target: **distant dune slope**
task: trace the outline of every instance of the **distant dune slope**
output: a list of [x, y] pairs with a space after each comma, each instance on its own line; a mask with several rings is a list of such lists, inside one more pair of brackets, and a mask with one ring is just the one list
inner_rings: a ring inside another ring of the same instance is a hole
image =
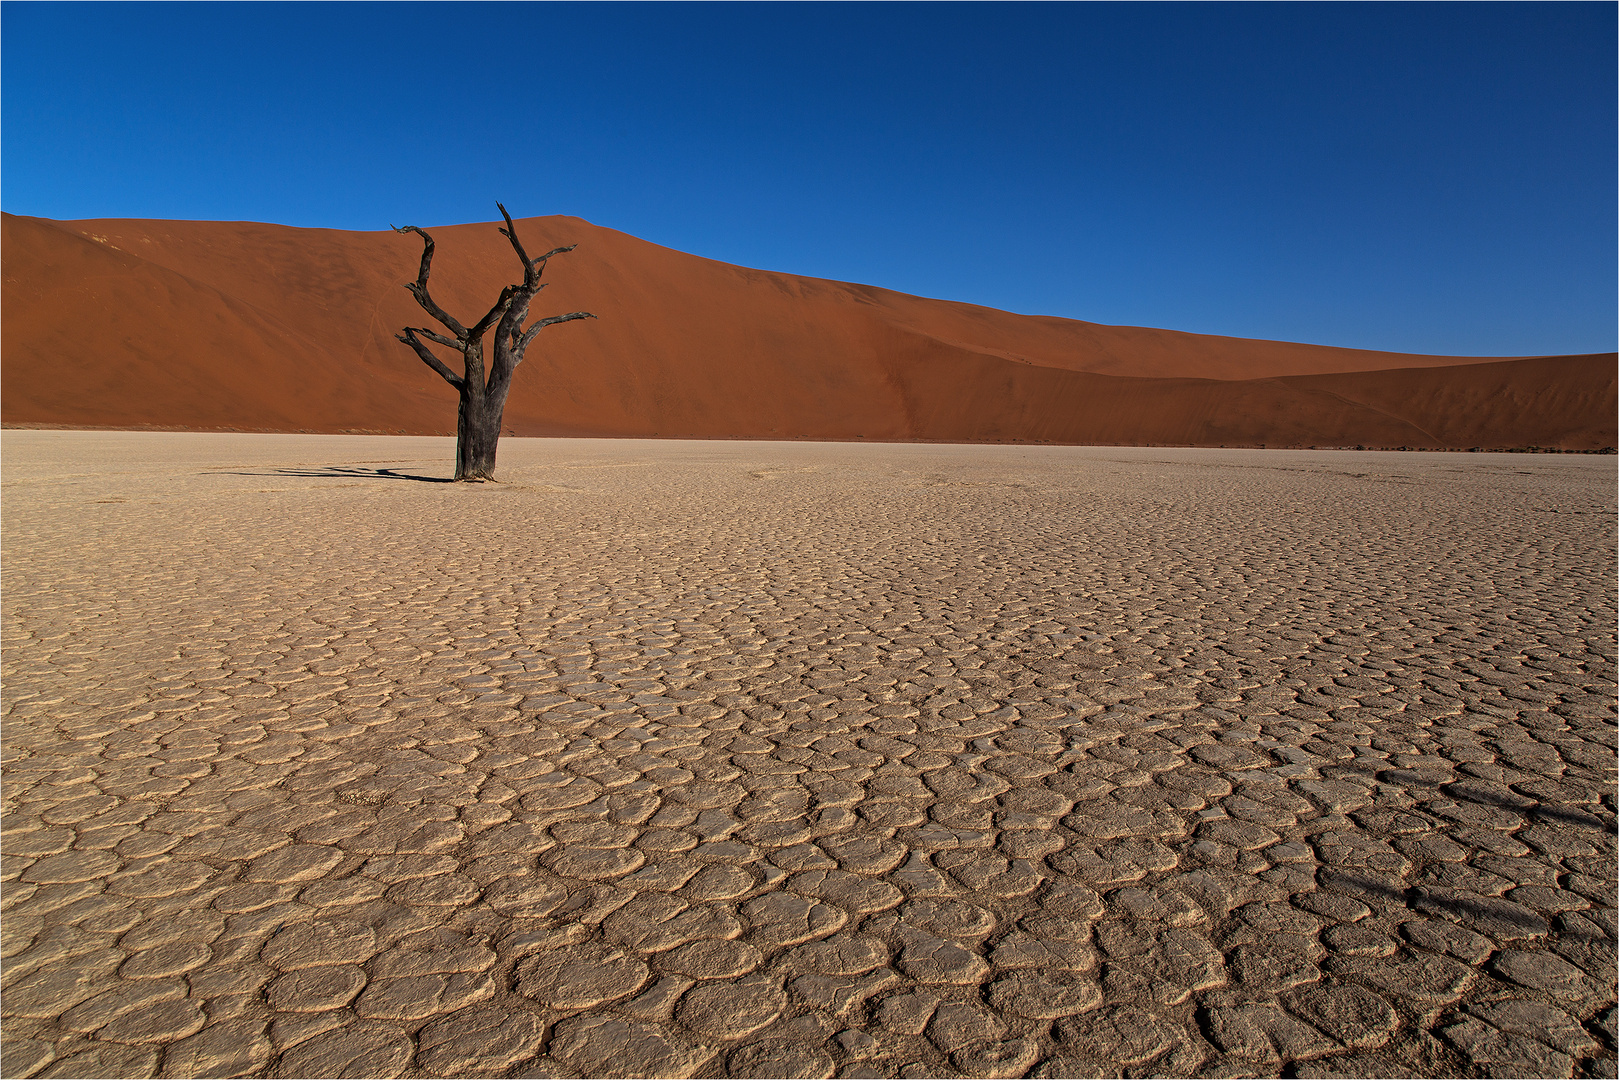
[[[573, 217], [545, 217], [518, 222], [530, 252], [576, 242], [578, 249], [553, 261], [537, 313], [590, 309], [599, 319], [545, 330], [516, 377], [506, 427], [517, 434], [980, 441], [1003, 440], [1104, 444], [1601, 448], [1617, 444], [1615, 354], [1499, 360], [1371, 352], [1026, 316], [855, 285], [742, 268], [673, 251]], [[0, 417], [6, 424], [293, 431], [453, 432], [455, 393], [392, 336], [426, 318], [400, 284], [414, 277], [421, 246], [412, 236], [303, 229], [252, 223], [106, 220], [68, 222], [4, 215], [0, 247]], [[493, 224], [438, 227], [432, 290], [445, 307], [470, 324], [516, 276], [516, 260]]]

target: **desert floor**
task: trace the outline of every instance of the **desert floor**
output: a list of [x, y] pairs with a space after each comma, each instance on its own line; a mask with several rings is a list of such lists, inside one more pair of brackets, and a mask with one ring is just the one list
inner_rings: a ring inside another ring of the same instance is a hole
[[4, 1076], [569, 1076], [1614, 1075], [1615, 459], [1584, 456], [535, 440], [503, 441], [500, 485], [448, 485], [450, 439], [13, 431], [4, 432]]

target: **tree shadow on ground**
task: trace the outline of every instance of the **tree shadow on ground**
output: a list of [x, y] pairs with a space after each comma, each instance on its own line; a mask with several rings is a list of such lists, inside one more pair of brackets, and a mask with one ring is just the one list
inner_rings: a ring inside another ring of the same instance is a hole
[[[1551, 920], [1518, 904], [1432, 883], [1410, 885], [1391, 881], [1386, 877], [1349, 868], [1317, 865], [1316, 876], [1319, 887], [1370, 902], [1394, 904], [1430, 914], [1448, 912], [1462, 920], [1484, 918], [1511, 923], [1537, 935], [1546, 933]], [[1322, 768], [1322, 775], [1331, 780], [1354, 772], [1384, 784], [1428, 789], [1436, 794], [1521, 815], [1526, 821], [1594, 829], [1613, 834], [1616, 830], [1612, 814], [1551, 805], [1507, 789], [1510, 794], [1498, 794], [1487, 789], [1466, 786], [1474, 777], [1445, 781], [1423, 776], [1415, 770], [1374, 766], [1353, 761]], [[1556, 932], [1565, 937], [1607, 941], [1606, 936], [1577, 924], [1572, 929], [1559, 927]]]
[[1413, 770], [1381, 768], [1355, 762], [1333, 766], [1338, 769], [1370, 776], [1379, 782], [1411, 788], [1428, 788], [1451, 798], [1516, 813], [1530, 819], [1594, 828], [1610, 833], [1617, 832], [1611, 813], [1603, 817], [1601, 804], [1597, 812], [1549, 805], [1533, 797], [1521, 795], [1508, 789], [1510, 795], [1499, 795], [1487, 789], [1470, 786], [1468, 782], [1478, 779], [1465, 775], [1458, 780], [1444, 781], [1428, 778]]
[[356, 466], [330, 466], [318, 468], [281, 468], [263, 471], [243, 470], [217, 470], [212, 472], [223, 475], [258, 476], [347, 479], [360, 478], [380, 478], [432, 483], [454, 483], [454, 478], [416, 475], [389, 468], [368, 468]]

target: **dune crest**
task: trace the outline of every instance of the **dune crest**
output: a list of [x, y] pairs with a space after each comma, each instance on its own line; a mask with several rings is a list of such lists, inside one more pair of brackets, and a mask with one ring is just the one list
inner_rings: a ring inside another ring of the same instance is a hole
[[[667, 249], [577, 218], [556, 216], [518, 222], [529, 250], [579, 244], [551, 268], [536, 314], [587, 308], [600, 320], [547, 329], [515, 378], [505, 421], [513, 434], [940, 441], [1037, 441], [1080, 444], [1604, 448], [1617, 444], [1615, 354], [1488, 360], [1373, 352], [1027, 316], [858, 285], [743, 268]], [[232, 222], [101, 220], [67, 222], [3, 214], [3, 366], [0, 370], [0, 418], [5, 424], [430, 434], [454, 432], [455, 394], [392, 335], [424, 318], [401, 284], [414, 277], [420, 243], [406, 236]], [[435, 227], [434, 294], [452, 314], [475, 319], [520, 269], [493, 223]]]

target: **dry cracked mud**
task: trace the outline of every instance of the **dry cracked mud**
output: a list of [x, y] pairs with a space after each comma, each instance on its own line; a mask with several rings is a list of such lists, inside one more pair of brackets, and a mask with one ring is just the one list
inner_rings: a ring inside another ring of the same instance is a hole
[[1614, 1076], [1615, 1029], [1615, 474], [1613, 458], [1449, 454], [507, 440], [499, 485], [440, 484], [451, 458], [447, 439], [7, 431], [4, 436], [3, 1074], [9, 1077], [168, 1076]]

